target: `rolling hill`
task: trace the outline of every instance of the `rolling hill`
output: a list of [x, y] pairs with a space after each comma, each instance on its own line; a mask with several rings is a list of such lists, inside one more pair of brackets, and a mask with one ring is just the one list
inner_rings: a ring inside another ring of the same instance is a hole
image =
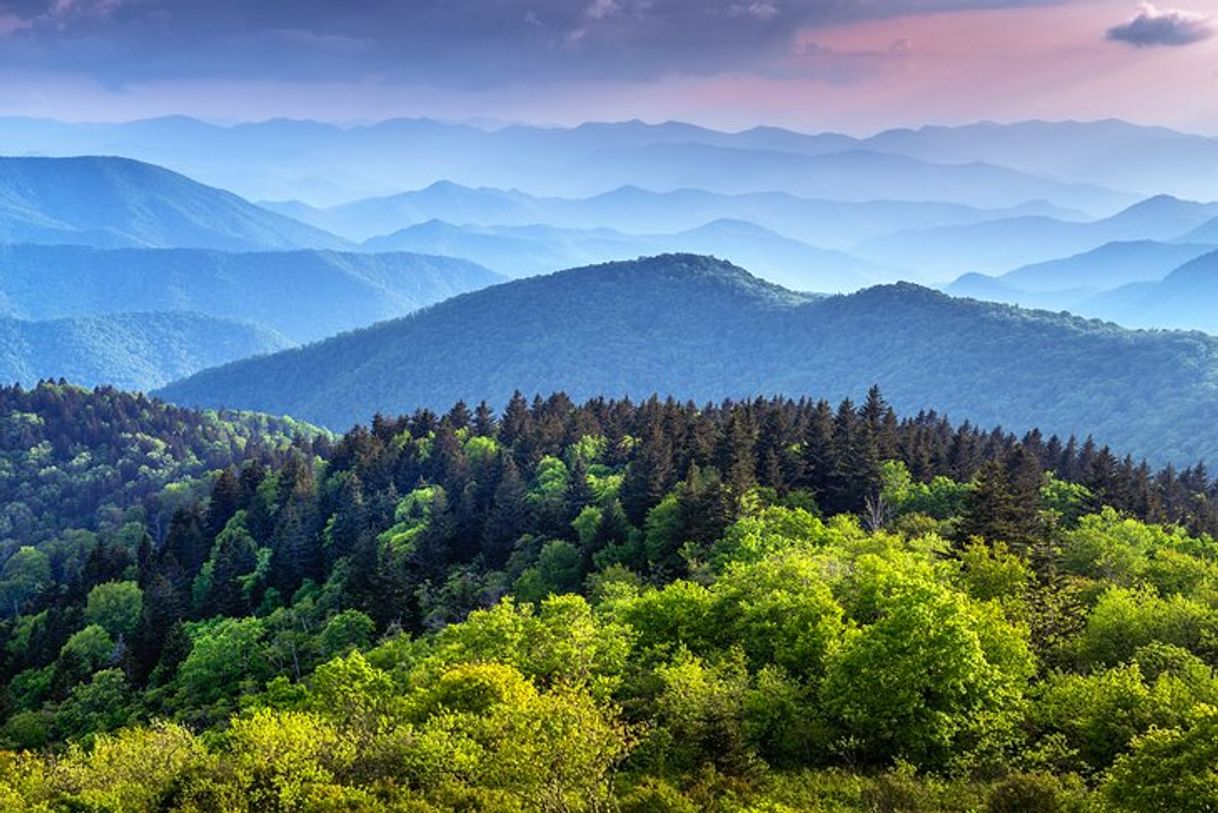
[[1108, 324], [951, 298], [910, 284], [872, 288], [853, 295], [822, 298], [796, 294], [760, 280], [730, 264], [698, 256], [673, 255], [579, 269], [513, 282], [455, 298], [422, 312], [307, 347], [209, 370], [165, 387], [160, 395], [179, 404], [239, 407], [298, 417], [339, 428], [379, 412], [394, 413], [422, 406], [441, 408], [459, 399], [500, 403], [516, 388], [528, 392], [562, 389], [574, 396], [670, 394], [699, 401], [767, 392], [834, 398], [859, 395], [876, 381], [904, 413], [933, 406], [955, 417], [1020, 431], [1036, 425], [1055, 433], [1093, 433], [1099, 439], [1164, 462], [1218, 456], [1212, 427], [1218, 416], [1218, 340], [1198, 334], [1127, 331]]
[[0, 157], [0, 243], [80, 244], [104, 247], [192, 247], [231, 250], [254, 250], [300, 248], [340, 248], [346, 243], [340, 238], [256, 206], [232, 193], [209, 187], [161, 167], [122, 158], [103, 157], [44, 158]]
[[193, 314], [173, 313], [132, 313], [30, 322], [0, 316], [0, 381], [31, 385], [42, 379], [63, 378], [84, 386], [107, 384], [129, 390], [146, 390], [207, 367], [289, 347], [289, 342], [274, 332], [252, 325]]
[[125, 311], [186, 311], [260, 324], [299, 344], [401, 315], [461, 293], [503, 281], [499, 276], [468, 261], [403, 253], [383, 254], [351, 253], [312, 250], [238, 253], [192, 249], [129, 249], [103, 250], [83, 246], [0, 246], [0, 315], [32, 320], [95, 315]]
[[1215, 194], [1211, 175], [1196, 169], [1218, 165], [1218, 138], [1178, 132], [1167, 128], [1139, 125], [1113, 119], [1090, 121], [1047, 121], [1035, 120], [1005, 124], [986, 122], [956, 126], [932, 126], [884, 131], [861, 141], [863, 145], [876, 150], [904, 154], [931, 161], [988, 161], [1031, 173], [1044, 174], [1063, 179], [1083, 180], [1119, 189], [1166, 192], [1179, 196], [1208, 199]]

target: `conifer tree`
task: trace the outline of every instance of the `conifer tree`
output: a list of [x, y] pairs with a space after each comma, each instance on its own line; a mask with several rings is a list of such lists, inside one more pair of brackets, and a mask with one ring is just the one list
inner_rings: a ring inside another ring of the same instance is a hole
[[490, 569], [499, 569], [506, 563], [516, 542], [528, 527], [528, 508], [526, 500], [526, 488], [512, 457], [506, 453], [501, 456], [499, 477], [484, 529], [481, 551]]

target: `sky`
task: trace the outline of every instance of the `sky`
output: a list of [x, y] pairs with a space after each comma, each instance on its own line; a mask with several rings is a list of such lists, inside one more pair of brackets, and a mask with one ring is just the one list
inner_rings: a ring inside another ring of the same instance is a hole
[[0, 115], [27, 115], [72, 120], [120, 120], [178, 113], [224, 122], [285, 116], [343, 122], [410, 116], [560, 124], [594, 120], [683, 120], [732, 130], [759, 124], [864, 133], [893, 126], [990, 120], [1119, 118], [1218, 135], [1218, 0], [1165, 0], [1163, 5], [1114, 0], [400, 0], [0, 0]]

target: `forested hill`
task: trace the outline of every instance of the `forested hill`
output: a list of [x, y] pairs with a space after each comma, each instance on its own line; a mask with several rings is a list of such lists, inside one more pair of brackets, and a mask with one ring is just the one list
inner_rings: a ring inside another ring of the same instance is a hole
[[698, 256], [670, 255], [569, 271], [510, 283], [455, 298], [418, 314], [303, 348], [207, 371], [164, 388], [163, 397], [186, 405], [224, 405], [293, 416], [342, 429], [377, 411], [389, 414], [420, 406], [439, 408], [456, 400], [502, 402], [512, 391], [543, 392], [560, 389], [574, 396], [668, 394], [701, 401], [768, 391], [838, 398], [859, 395], [879, 381], [894, 404], [907, 413], [931, 406], [958, 418], [1022, 431], [1035, 425], [1061, 435], [1091, 435], [1153, 460], [1185, 463], [1218, 458], [1218, 340], [1200, 334], [1127, 331], [1105, 323], [964, 300], [905, 284], [879, 287], [848, 296], [815, 298], [784, 291], [724, 262]]
[[[874, 389], [861, 404], [759, 398], [716, 405], [513, 397], [500, 415], [483, 405], [377, 419], [337, 440], [282, 442], [288, 424], [262, 423], [196, 413], [117, 393], [46, 386], [2, 391], [4, 504], [41, 498], [41, 534], [18, 530], [0, 570], [0, 749], [0, 805], [22, 811], [286, 810], [740, 813], [744, 811], [1085, 811], [1207, 810], [1218, 795], [1186, 781], [1214, 752], [1218, 566], [1216, 489], [1201, 469], [1152, 471], [1095, 446], [953, 425], [931, 413], [900, 419]], [[139, 481], [158, 500], [105, 505], [105, 522], [74, 498], [111, 492], [105, 478], [144, 468], [148, 457], [160, 475]], [[759, 308], [781, 305], [782, 293], [760, 291]], [[176, 464], [187, 480], [157, 492]]]
[[248, 461], [274, 463], [296, 441], [311, 450], [314, 439], [324, 442], [325, 434], [307, 424], [246, 413], [205, 412], [183, 409], [107, 387], [91, 391], [63, 383], [44, 382], [33, 388], [0, 387], [0, 555], [6, 560], [19, 546], [43, 543], [66, 529], [115, 532], [129, 521], [159, 538], [167, 528], [170, 515], [179, 505], [196, 500], [210, 489], [209, 473]]
[[27, 321], [0, 317], [0, 381], [32, 385], [42, 378], [63, 377], [85, 386], [107, 384], [128, 389], [146, 390], [205, 368], [282, 349], [292, 345], [282, 336], [259, 325], [185, 312], [146, 313], [115, 313], [99, 316]]
[[102, 249], [72, 245], [0, 245], [0, 314], [30, 320], [109, 314], [127, 311], [186, 311], [249, 322], [274, 330], [294, 342], [313, 341], [410, 312], [458, 294], [503, 281], [499, 275], [473, 263], [453, 258], [404, 253], [378, 254], [313, 250], [234, 252], [197, 249]]
[[140, 246], [144, 247], [179, 246], [234, 250], [249, 250], [311, 247], [340, 248], [347, 242], [323, 231], [259, 207], [231, 193], [204, 185], [162, 167], [117, 157], [89, 156], [68, 158], [0, 157], [0, 243], [80, 244], [107, 247]]

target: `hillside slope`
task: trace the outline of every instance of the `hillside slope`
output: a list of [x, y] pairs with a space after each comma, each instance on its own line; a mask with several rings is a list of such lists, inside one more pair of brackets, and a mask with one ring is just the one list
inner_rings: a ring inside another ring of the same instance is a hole
[[1218, 335], [1218, 255], [1218, 251], [1211, 251], [1179, 267], [1160, 281], [1130, 284], [1095, 296], [1080, 304], [1080, 309], [1134, 327], [1162, 327], [1195, 329]]
[[223, 405], [291, 415], [333, 427], [349, 425], [377, 411], [394, 413], [420, 406], [441, 407], [458, 399], [502, 402], [515, 388], [527, 392], [563, 389], [575, 397], [661, 393], [700, 401], [767, 391], [828, 397], [857, 396], [877, 381], [903, 412], [933, 406], [954, 416], [1018, 431], [1036, 425], [1049, 432], [1088, 434], [1160, 461], [1218, 457], [1211, 426], [1218, 417], [1218, 340], [1198, 334], [1130, 332], [1107, 324], [951, 298], [913, 285], [883, 286], [852, 295], [817, 299], [770, 285], [729, 264], [691, 255], [671, 255], [573, 270], [515, 282], [455, 298], [416, 315], [300, 349], [207, 371], [164, 388], [163, 397], [186, 405]]
[[87, 387], [107, 383], [124, 389], [145, 390], [182, 376], [214, 365], [282, 349], [290, 344], [282, 336], [253, 325], [187, 313], [132, 313], [31, 322], [0, 317], [0, 381], [30, 385], [42, 379], [64, 378]]
[[159, 166], [113, 157], [36, 158], [0, 157], [0, 243], [69, 243], [108, 247], [194, 247], [233, 250], [279, 249], [309, 247], [339, 248], [346, 244], [341, 238], [259, 207], [231, 193], [204, 185]]
[[399, 253], [375, 254], [310, 251], [233, 253], [191, 249], [135, 249], [101, 250], [83, 246], [0, 246], [0, 315], [32, 320], [95, 315], [127, 311], [188, 311], [264, 325], [295, 342], [311, 341], [401, 315], [456, 295], [502, 281], [498, 275], [464, 260]]

